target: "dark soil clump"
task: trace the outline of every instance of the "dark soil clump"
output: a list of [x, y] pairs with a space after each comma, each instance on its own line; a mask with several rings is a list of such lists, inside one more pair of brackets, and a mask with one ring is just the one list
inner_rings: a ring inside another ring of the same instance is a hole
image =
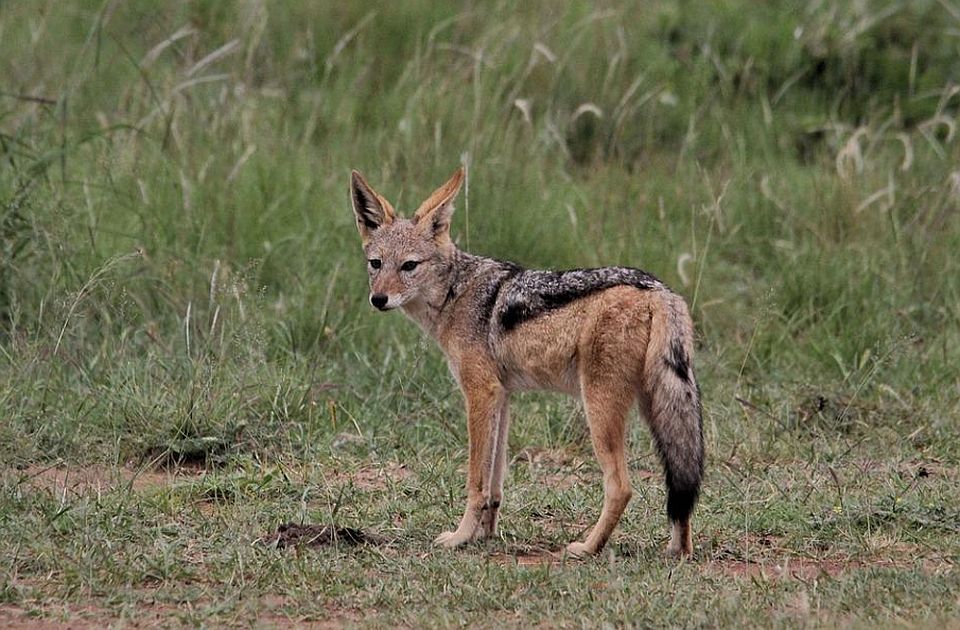
[[379, 545], [388, 542], [383, 537], [366, 533], [359, 529], [347, 527], [337, 527], [330, 525], [286, 523], [278, 526], [277, 531], [266, 538], [265, 542], [280, 548], [301, 546], [316, 547], [339, 545], [355, 546], [360, 545]]

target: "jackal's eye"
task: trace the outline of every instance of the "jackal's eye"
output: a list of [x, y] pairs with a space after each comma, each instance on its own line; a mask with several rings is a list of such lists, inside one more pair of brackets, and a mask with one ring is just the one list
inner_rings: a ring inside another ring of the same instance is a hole
[[400, 267], [400, 271], [411, 271], [415, 269], [420, 263], [420, 261], [412, 260], [408, 260], [403, 263]]
[[371, 268], [376, 269], [380, 269], [382, 265], [382, 261], [379, 259], [369, 259], [368, 262]]

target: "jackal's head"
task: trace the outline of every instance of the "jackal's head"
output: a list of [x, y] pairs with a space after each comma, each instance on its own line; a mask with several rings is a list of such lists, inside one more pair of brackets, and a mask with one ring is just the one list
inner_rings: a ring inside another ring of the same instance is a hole
[[351, 199], [366, 257], [370, 286], [370, 303], [383, 311], [395, 308], [419, 299], [427, 299], [441, 291], [446, 291], [447, 276], [455, 249], [449, 234], [453, 205], [463, 180], [464, 173], [462, 167], [442, 186], [432, 193], [409, 219], [399, 217], [390, 203], [370, 187], [359, 172], [353, 170], [351, 180]]

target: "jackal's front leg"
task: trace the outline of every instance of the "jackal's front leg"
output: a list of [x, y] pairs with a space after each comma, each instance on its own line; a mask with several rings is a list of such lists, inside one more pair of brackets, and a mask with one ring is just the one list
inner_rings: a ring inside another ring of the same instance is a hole
[[509, 401], [505, 395], [495, 416], [495, 423], [491, 431], [491, 439], [493, 446], [491, 457], [491, 467], [488, 482], [485, 486], [489, 498], [481, 519], [481, 530], [479, 536], [485, 538], [496, 537], [499, 513], [503, 496], [503, 488], [507, 465], [509, 425]]
[[[455, 547], [492, 533], [481, 525], [485, 511], [499, 507], [499, 492], [491, 492], [491, 479], [499, 426], [498, 418], [505, 402], [505, 391], [493, 374], [461, 374], [461, 384], [467, 402], [469, 443], [469, 456], [467, 480], [467, 502], [463, 516], [456, 530], [441, 533], [435, 540], [436, 544], [446, 547]], [[491, 521], [488, 527], [494, 527]]]

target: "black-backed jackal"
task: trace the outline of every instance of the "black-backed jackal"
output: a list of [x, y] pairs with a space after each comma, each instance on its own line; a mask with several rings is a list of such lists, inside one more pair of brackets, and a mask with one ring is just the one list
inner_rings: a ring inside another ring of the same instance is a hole
[[456, 248], [449, 235], [453, 204], [465, 175], [461, 168], [408, 218], [400, 218], [387, 200], [372, 189], [358, 172], [351, 173], [351, 199], [368, 264], [371, 304], [382, 311], [399, 308], [439, 343], [466, 400], [469, 444], [466, 509], [456, 530], [440, 534], [435, 542], [448, 548], [495, 534], [507, 462], [508, 404], [511, 391], [545, 389], [578, 395], [583, 401], [595, 452], [603, 473], [604, 501], [600, 518], [583, 542], [572, 542], [566, 549], [572, 555], [596, 554], [605, 545], [632, 495], [625, 456], [625, 420], [636, 403], [652, 431], [665, 470], [668, 515], [672, 528], [668, 552], [679, 556], [692, 553], [690, 519], [703, 477], [704, 455], [699, 390], [693, 368], [693, 327], [685, 302], [654, 277], [637, 269], [617, 267], [563, 271], [528, 270], [512, 263], [472, 255]]

